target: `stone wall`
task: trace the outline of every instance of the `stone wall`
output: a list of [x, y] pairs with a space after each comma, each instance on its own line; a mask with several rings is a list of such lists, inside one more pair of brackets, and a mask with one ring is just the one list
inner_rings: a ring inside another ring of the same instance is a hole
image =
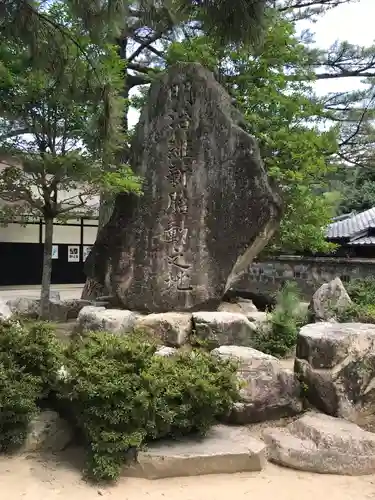
[[320, 257], [280, 256], [271, 260], [255, 263], [250, 267], [249, 272], [236, 286], [237, 289], [264, 294], [269, 294], [275, 292], [286, 281], [295, 281], [306, 299], [310, 299], [315, 290], [322, 284], [329, 281], [337, 276], [341, 278], [344, 283], [356, 278], [364, 278], [368, 276], [375, 276], [375, 259], [371, 259]]

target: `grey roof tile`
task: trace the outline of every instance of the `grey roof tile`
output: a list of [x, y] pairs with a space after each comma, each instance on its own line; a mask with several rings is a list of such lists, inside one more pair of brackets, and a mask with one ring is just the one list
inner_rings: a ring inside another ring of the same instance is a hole
[[330, 239], [351, 238], [357, 234], [371, 227], [375, 227], [375, 207], [370, 209], [353, 216], [346, 219], [331, 223], [327, 228], [326, 233], [326, 237]]

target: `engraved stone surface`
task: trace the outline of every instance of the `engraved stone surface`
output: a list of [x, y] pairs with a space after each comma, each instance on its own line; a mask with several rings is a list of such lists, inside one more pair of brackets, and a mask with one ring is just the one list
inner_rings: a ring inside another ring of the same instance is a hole
[[230, 288], [268, 241], [277, 227], [281, 215], [280, 202], [270, 186], [255, 139], [242, 128], [243, 118], [233, 106], [230, 98], [211, 73], [198, 64], [180, 64], [173, 67], [151, 86], [148, 102], [143, 110], [132, 144], [132, 166], [135, 172], [144, 178], [143, 196], [137, 197], [131, 194], [118, 194], [111, 219], [99, 233], [97, 240], [86, 262], [86, 273], [90, 281], [98, 283], [98, 289], [104, 289], [115, 296], [122, 307], [143, 312], [183, 311], [204, 309], [215, 310], [219, 305], [224, 292]]

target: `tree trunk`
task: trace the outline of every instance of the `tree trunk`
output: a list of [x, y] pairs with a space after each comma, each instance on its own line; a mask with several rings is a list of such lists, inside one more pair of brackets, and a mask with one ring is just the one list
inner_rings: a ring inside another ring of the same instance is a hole
[[45, 320], [49, 320], [50, 298], [51, 275], [52, 271], [52, 255], [53, 233], [53, 218], [45, 218], [45, 236], [44, 243], [43, 266], [42, 280], [41, 289], [40, 312], [40, 318]]

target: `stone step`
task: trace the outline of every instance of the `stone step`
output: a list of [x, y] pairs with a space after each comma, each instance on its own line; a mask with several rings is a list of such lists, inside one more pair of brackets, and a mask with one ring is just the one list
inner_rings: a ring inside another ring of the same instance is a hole
[[137, 461], [132, 464], [123, 471], [126, 476], [154, 479], [212, 474], [259, 471], [265, 466], [265, 444], [254, 438], [246, 428], [217, 425], [212, 428], [204, 438], [196, 438], [188, 437], [178, 440], [164, 440], [151, 444], [146, 451], [138, 453]]

